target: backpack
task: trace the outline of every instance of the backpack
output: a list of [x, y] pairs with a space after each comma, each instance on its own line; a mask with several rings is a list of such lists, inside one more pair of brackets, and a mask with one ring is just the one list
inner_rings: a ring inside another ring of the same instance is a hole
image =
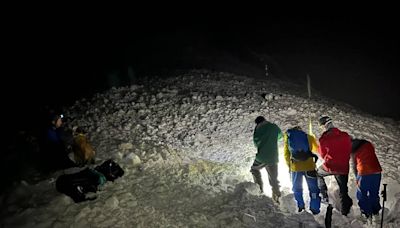
[[69, 196], [77, 203], [84, 201], [97, 199], [95, 197], [87, 197], [86, 193], [91, 192], [96, 193], [99, 186], [103, 185], [107, 181], [113, 181], [124, 174], [123, 169], [116, 163], [113, 160], [109, 159], [93, 169], [87, 168], [79, 172], [71, 174], [64, 174], [58, 177], [56, 181], [56, 190]]
[[288, 140], [288, 144], [289, 150], [291, 154], [291, 160], [294, 161], [305, 161], [309, 158], [314, 156], [313, 155], [311, 151], [310, 151], [308, 139], [307, 135], [304, 131], [296, 129], [289, 129], [287, 132]]
[[56, 190], [71, 197], [76, 203], [88, 200], [92, 200], [97, 197], [91, 198], [86, 197], [86, 193], [91, 192], [97, 192], [99, 185], [103, 185], [106, 181], [105, 176], [97, 171], [87, 168], [79, 172], [71, 174], [64, 174], [58, 177], [56, 181]]
[[96, 167], [95, 166], [95, 170], [101, 173], [106, 177], [107, 181], [113, 181], [119, 177], [123, 176], [124, 174], [124, 170], [115, 162], [111, 159], [104, 161], [102, 164]]

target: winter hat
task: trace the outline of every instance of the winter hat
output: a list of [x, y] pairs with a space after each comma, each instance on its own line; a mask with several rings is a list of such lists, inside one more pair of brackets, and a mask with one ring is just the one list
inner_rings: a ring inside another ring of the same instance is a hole
[[263, 116], [259, 116], [255, 119], [255, 123], [258, 124], [264, 121], [266, 121], [266, 120]]
[[332, 122], [332, 120], [329, 116], [325, 115], [322, 115], [319, 119], [319, 125], [322, 126], [326, 126], [324, 125], [328, 124]]
[[302, 128], [298, 125], [295, 126], [290, 129], [302, 131]]

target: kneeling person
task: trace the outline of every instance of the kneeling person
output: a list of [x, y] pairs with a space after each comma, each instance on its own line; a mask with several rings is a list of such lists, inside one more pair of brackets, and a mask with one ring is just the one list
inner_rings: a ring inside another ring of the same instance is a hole
[[80, 166], [86, 165], [88, 163], [94, 164], [94, 162], [95, 152], [86, 135], [83, 129], [79, 127], [75, 127], [74, 130], [74, 140], [73, 145], [74, 159], [76, 163]]

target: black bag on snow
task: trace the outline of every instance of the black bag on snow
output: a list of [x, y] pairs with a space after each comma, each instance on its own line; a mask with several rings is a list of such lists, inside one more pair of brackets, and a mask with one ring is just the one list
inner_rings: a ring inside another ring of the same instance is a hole
[[86, 197], [86, 193], [91, 192], [97, 192], [99, 185], [105, 184], [105, 177], [101, 173], [89, 168], [87, 168], [77, 173], [69, 174], [64, 174], [58, 177], [56, 181], [56, 190], [71, 197], [76, 203], [88, 200], [92, 200], [96, 198], [90, 198]]
[[95, 166], [95, 170], [101, 173], [106, 177], [107, 181], [113, 181], [118, 178], [124, 175], [124, 170], [115, 162], [111, 159], [104, 161], [102, 164], [96, 167]]

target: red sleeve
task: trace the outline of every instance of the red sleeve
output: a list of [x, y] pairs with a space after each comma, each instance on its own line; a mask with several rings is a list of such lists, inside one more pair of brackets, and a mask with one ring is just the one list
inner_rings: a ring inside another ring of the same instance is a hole
[[321, 158], [324, 159], [325, 155], [326, 155], [326, 151], [324, 149], [324, 140], [322, 135], [320, 139], [319, 138], [319, 143], [320, 145], [318, 149], [318, 153], [319, 152]]

